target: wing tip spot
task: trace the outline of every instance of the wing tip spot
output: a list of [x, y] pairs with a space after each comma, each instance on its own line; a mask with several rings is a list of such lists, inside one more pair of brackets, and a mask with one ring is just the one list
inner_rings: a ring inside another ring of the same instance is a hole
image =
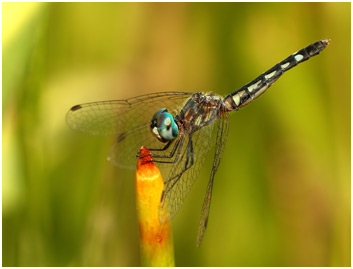
[[80, 109], [83, 107], [80, 105], [76, 105], [74, 106], [69, 110], [71, 111], [75, 111]]
[[126, 132], [122, 132], [124, 133], [121, 133], [117, 139], [117, 141], [118, 143], [125, 139], [126, 137]]

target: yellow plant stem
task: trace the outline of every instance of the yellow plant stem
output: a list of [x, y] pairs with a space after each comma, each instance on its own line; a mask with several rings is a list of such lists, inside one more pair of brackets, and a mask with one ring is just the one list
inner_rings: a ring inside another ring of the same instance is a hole
[[[137, 209], [139, 225], [140, 235], [141, 265], [144, 266], [157, 266], [162, 267], [171, 266], [175, 266], [174, 261], [174, 253], [172, 232], [169, 217], [168, 206], [164, 206], [163, 208], [159, 208], [160, 200], [164, 185], [160, 171], [153, 162], [148, 149], [142, 147], [140, 151], [140, 156], [138, 160], [136, 175]], [[160, 223], [160, 219], [159, 216], [167, 216], [167, 221]]]

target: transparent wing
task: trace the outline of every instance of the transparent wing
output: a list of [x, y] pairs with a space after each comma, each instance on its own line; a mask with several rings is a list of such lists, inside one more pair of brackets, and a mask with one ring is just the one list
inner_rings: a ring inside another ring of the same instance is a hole
[[[168, 205], [170, 213], [170, 218], [173, 218], [179, 211], [186, 197], [189, 193], [199, 173], [204, 160], [205, 160], [205, 156], [214, 143], [212, 142], [212, 138], [214, 123], [212, 123], [191, 134], [187, 134], [182, 138], [180, 155], [179, 159], [172, 167], [169, 173], [168, 179], [165, 183], [163, 194], [161, 200], [160, 207], [164, 207], [167, 203]], [[160, 215], [160, 219], [163, 223], [163, 220]]]
[[137, 128], [151, 121], [152, 117], [157, 110], [166, 107], [174, 116], [176, 111], [183, 103], [183, 101], [190, 97], [192, 93], [182, 92], [163, 92], [159, 93], [147, 94], [124, 100], [103, 101], [83, 104], [72, 107], [67, 114], [66, 119], [69, 126], [73, 129], [95, 135], [108, 135], [123, 134], [128, 130]]
[[[151, 123], [150, 120], [145, 124], [141, 125], [127, 131], [123, 133], [117, 138], [110, 151], [109, 160], [115, 165], [120, 167], [132, 169], [136, 168], [136, 157], [138, 152], [142, 145], [149, 149], [153, 154], [153, 149], [159, 149], [163, 148], [166, 144], [160, 141], [151, 133], [150, 126]], [[161, 153], [167, 156], [172, 149], [176, 141], [173, 141], [170, 147], [166, 150]], [[167, 167], [171, 167], [171, 163], [158, 163], [159, 168]]]
[[227, 113], [222, 113], [218, 119], [217, 129], [217, 133], [216, 146], [213, 165], [211, 174], [203, 204], [200, 220], [197, 239], [197, 248], [201, 244], [205, 231], [207, 227], [212, 193], [214, 178], [216, 172], [220, 163], [222, 156], [227, 137], [229, 126], [229, 122]]
[[109, 158], [113, 164], [121, 167], [132, 168], [136, 167], [136, 154], [142, 145], [148, 148], [161, 148], [165, 145], [159, 141], [152, 134], [150, 130], [151, 119], [156, 111], [161, 108], [167, 108], [170, 113], [174, 116], [178, 113], [186, 101], [193, 94], [185, 92], [162, 92], [160, 93], [147, 94], [124, 100], [105, 101], [89, 103], [74, 106], [69, 111], [66, 118], [68, 125], [73, 129], [95, 135], [116, 135], [116, 139], [110, 153]]

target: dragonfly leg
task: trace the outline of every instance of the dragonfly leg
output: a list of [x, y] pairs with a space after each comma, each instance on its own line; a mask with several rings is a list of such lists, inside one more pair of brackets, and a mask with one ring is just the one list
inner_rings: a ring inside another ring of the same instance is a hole
[[[193, 165], [194, 161], [194, 156], [193, 145], [192, 140], [190, 135], [188, 150], [187, 148], [187, 159], [185, 163], [185, 168], [184, 172], [185, 171], [191, 167]], [[189, 159], [190, 161], [191, 159], [190, 165], [188, 168]]]
[[[167, 190], [163, 191], [161, 200], [163, 200], [165, 195], [172, 189], [179, 180], [184, 173], [193, 166], [194, 162], [193, 145], [191, 135], [190, 135], [188, 144], [187, 149], [187, 157], [186, 157], [184, 169], [179, 173], [176, 175], [170, 178], [165, 182], [166, 188], [166, 189]], [[172, 186], [167, 186], [168, 184], [172, 182], [172, 181], [174, 182], [170, 185]]]
[[[168, 149], [173, 141], [169, 141], [163, 148], [159, 149], [149, 149], [149, 151], [164, 151]], [[139, 151], [136, 155], [136, 157], [142, 157], [141, 158], [151, 155], [153, 156], [151, 157], [155, 156], [153, 154], [149, 154], [141, 156], [140, 156], [140, 152]], [[174, 151], [176, 150], [174, 149], [173, 149]]]
[[[170, 154], [168, 155], [160, 155], [152, 154], [152, 157], [157, 158], [167, 158], [171, 159], [171, 158], [175, 157], [174, 160], [169, 161], [165, 161], [159, 160], [154, 159], [154, 162], [159, 163], [171, 163], [169, 164], [175, 163], [178, 161], [182, 147], [183, 143], [184, 143], [184, 139], [179, 139], [174, 145], [174, 146]], [[178, 152], [177, 150], [178, 148]]]
[[180, 179], [185, 172], [193, 166], [194, 162], [193, 145], [191, 136], [190, 134], [187, 149], [187, 154], [183, 171], [170, 178], [166, 181], [164, 182], [165, 186], [165, 187], [161, 195], [160, 206], [160, 208], [163, 208], [165, 204], [166, 198], [166, 197]]
[[[151, 153], [150, 155], [154, 158], [166, 158], [170, 159], [174, 157], [175, 157], [174, 160], [168, 161], [157, 160], [155, 159], [148, 161], [143, 161], [146, 162], [153, 162], [151, 161], [158, 163], [172, 163], [170, 164], [177, 162], [179, 158], [181, 149], [184, 141], [184, 139], [183, 138], [181, 143], [180, 141], [182, 140], [180, 139], [178, 140], [177, 140], [173, 147], [173, 148], [169, 155], [159, 155]], [[161, 151], [166, 149], [171, 145], [172, 141], [171, 141], [162, 149], [159, 150]], [[146, 155], [144, 156], [139, 156], [142, 157], [148, 156]], [[177, 150], [178, 148], [178, 152]]]
[[[170, 155], [160, 155], [152, 153], [152, 157], [157, 158], [172, 158], [174, 156], [177, 149], [180, 143], [180, 139], [178, 140], [177, 140], [173, 147], [173, 148], [169, 154]], [[172, 142], [171, 140], [163, 149], [159, 150], [150, 149], [150, 151], [163, 151], [167, 149], [168, 149]]]
[[[176, 151], [180, 143], [180, 140], [178, 140], [173, 147], [173, 148], [169, 155], [159, 155], [151, 153], [149, 154], [153, 157], [151, 158], [169, 158], [169, 159], [174, 157]], [[158, 163], [175, 163], [177, 161], [180, 154], [180, 153], [177, 153], [174, 160], [170, 161], [164, 161], [153, 159], [155, 160], [147, 161], [144, 162], [150, 162], [152, 161]], [[165, 148], [166, 150], [170, 145], [170, 143], [168, 143]], [[139, 156], [142, 157], [146, 157], [144, 156]], [[179, 152], [181, 150], [177, 151]]]

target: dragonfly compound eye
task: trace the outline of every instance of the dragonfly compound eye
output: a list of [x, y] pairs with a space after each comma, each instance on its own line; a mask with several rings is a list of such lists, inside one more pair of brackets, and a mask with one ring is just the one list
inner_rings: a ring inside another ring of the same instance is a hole
[[161, 141], [164, 142], [172, 141], [173, 140], [178, 136], [179, 132], [178, 127], [174, 120], [173, 116], [169, 113], [167, 112], [163, 112], [159, 117], [157, 120], [157, 127], [159, 134], [162, 139]]
[[151, 124], [151, 130], [154, 135], [162, 142], [168, 142], [173, 140], [178, 136], [179, 132], [178, 127], [174, 120], [173, 116], [167, 111], [168, 110], [164, 108], [159, 110], [154, 114]]

